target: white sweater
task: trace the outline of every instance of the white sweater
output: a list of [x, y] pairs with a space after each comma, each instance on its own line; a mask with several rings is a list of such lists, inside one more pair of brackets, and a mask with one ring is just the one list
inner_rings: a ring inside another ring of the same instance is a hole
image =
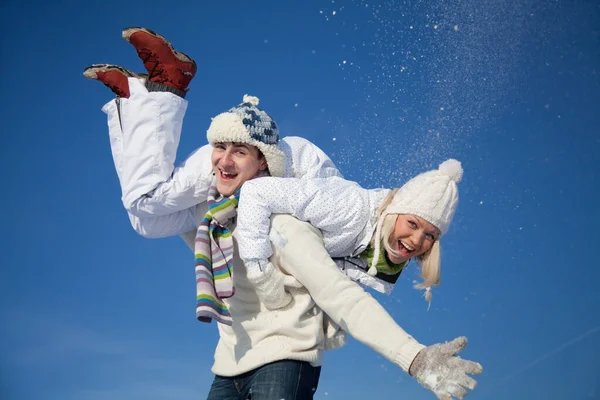
[[[282, 310], [270, 311], [261, 303], [246, 276], [240, 259], [236, 257], [234, 263], [236, 295], [226, 301], [235, 323], [230, 327], [219, 324], [220, 339], [215, 352], [214, 374], [226, 376], [235, 376], [271, 362], [283, 359], [305, 360], [315, 365], [321, 365], [324, 340], [324, 309], [352, 335], [399, 365], [406, 371], [422, 346], [395, 324], [381, 306], [357, 285], [336, 270], [334, 275], [328, 263], [333, 264], [328, 255], [322, 259], [327, 266], [305, 264], [305, 270], [293, 273], [308, 289], [290, 290], [294, 301]], [[173, 167], [187, 101], [169, 93], [155, 92], [149, 93], [139, 81], [130, 78], [130, 98], [121, 100], [120, 121], [115, 101], [108, 102], [102, 109], [107, 113], [111, 148], [122, 191], [122, 198], [135, 230], [146, 237], [161, 237], [180, 234], [193, 249], [193, 236], [199, 221], [205, 213], [207, 192], [211, 177], [210, 148], [204, 147], [193, 154], [178, 169]], [[286, 176], [326, 177], [339, 174], [330, 160], [321, 150], [306, 140], [287, 138], [281, 141], [286, 157]], [[370, 309], [348, 315], [343, 315], [347, 310], [343, 304], [348, 300], [347, 293], [352, 293], [352, 302], [356, 304], [371, 304]], [[300, 279], [304, 274], [313, 273], [318, 277], [319, 272], [331, 275], [320, 284]], [[327, 254], [319, 237], [313, 242], [314, 254]], [[333, 284], [338, 284], [348, 289], [343, 294], [326, 289]], [[387, 330], [378, 324], [362, 323], [362, 321], [386, 321]], [[286, 246], [282, 252], [298, 250], [302, 247]], [[293, 271], [299, 260], [292, 260], [287, 268]], [[313, 298], [318, 299], [318, 308]]]

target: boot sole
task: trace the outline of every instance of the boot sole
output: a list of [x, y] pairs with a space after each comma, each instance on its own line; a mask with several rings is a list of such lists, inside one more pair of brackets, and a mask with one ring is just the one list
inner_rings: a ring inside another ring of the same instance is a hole
[[118, 70], [126, 76], [129, 77], [134, 77], [139, 76], [122, 67], [116, 65], [110, 64], [93, 64], [93, 65], [86, 67], [83, 74], [86, 78], [94, 80], [98, 79], [97, 72], [108, 72], [114, 69]]
[[131, 43], [130, 39], [133, 34], [137, 32], [144, 32], [164, 42], [178, 59], [183, 62], [190, 62], [196, 65], [195, 61], [190, 57], [184, 53], [177, 51], [165, 37], [147, 28], [139, 27], [129, 27], [122, 30], [122, 36], [127, 42]]

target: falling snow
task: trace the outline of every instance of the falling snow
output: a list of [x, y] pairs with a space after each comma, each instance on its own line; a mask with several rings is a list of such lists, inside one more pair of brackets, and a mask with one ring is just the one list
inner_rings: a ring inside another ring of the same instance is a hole
[[[353, 144], [335, 160], [343, 170], [346, 164], [364, 163], [363, 177], [354, 178], [373, 186], [389, 185], [395, 181], [400, 183], [415, 173], [434, 166], [445, 158], [455, 156], [456, 151], [468, 141], [469, 136], [491, 123], [503, 111], [498, 105], [510, 89], [516, 72], [515, 61], [526, 25], [522, 3], [507, 8], [504, 0], [492, 0], [483, 2], [476, 0], [462, 0], [450, 2], [413, 2], [385, 1], [373, 5], [364, 0], [353, 0], [346, 8], [351, 7], [361, 12], [334, 13], [325, 9], [318, 12], [324, 16], [336, 15], [335, 19], [327, 19], [347, 56], [338, 62], [342, 76], [357, 90], [354, 118], [343, 122], [354, 129], [341, 128], [342, 121], [333, 129], [333, 133], [340, 132]], [[402, 169], [398, 165], [398, 143], [402, 143]], [[390, 171], [381, 175], [381, 170]]]

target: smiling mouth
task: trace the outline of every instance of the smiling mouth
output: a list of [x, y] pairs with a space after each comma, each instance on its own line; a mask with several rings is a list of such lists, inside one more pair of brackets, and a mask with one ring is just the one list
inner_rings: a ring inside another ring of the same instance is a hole
[[238, 175], [239, 174], [226, 172], [225, 171], [219, 170], [219, 174], [221, 179], [224, 181], [230, 181], [235, 179]]
[[401, 240], [398, 240], [398, 247], [400, 251], [403, 256], [410, 256], [411, 254], [415, 252], [415, 248], [414, 248], [410, 246], [406, 243]]

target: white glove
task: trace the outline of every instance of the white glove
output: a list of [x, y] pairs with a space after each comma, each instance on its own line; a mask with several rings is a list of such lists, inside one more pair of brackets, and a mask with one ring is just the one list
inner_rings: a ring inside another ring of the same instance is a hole
[[464, 349], [467, 343], [467, 337], [459, 337], [450, 342], [429, 346], [423, 349], [419, 352], [409, 368], [409, 374], [415, 377], [420, 384], [431, 391], [441, 400], [463, 399], [467, 394], [467, 389], [474, 390], [478, 382], [466, 374], [481, 374], [484, 370], [479, 363], [463, 359], [456, 355], [459, 352]]
[[249, 262], [245, 264], [248, 270], [247, 275], [249, 280], [254, 286], [259, 298], [269, 310], [274, 310], [282, 308], [288, 305], [292, 299], [291, 295], [285, 290], [285, 287], [299, 288], [303, 285], [291, 275], [283, 274], [280, 269], [274, 266], [271, 262], [265, 261], [258, 262]]

